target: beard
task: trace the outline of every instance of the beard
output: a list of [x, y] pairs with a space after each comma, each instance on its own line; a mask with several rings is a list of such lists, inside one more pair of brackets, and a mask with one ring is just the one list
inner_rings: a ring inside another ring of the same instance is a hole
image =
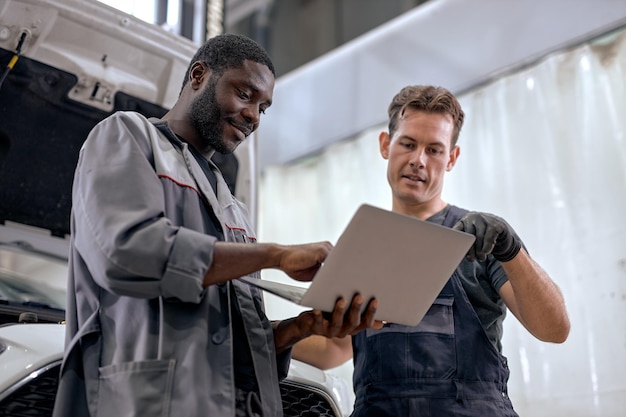
[[203, 93], [194, 100], [191, 105], [190, 114], [191, 123], [198, 133], [202, 141], [202, 147], [209, 147], [219, 153], [226, 154], [232, 153], [235, 150], [229, 148], [223, 138], [223, 127], [221, 123], [222, 117], [221, 111], [216, 100], [215, 88], [217, 81], [217, 77], [211, 77]]

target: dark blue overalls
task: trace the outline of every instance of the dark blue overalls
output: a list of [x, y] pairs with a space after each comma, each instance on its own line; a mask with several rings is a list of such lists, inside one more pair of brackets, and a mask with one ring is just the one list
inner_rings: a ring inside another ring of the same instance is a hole
[[[507, 394], [507, 384], [509, 373], [505, 357], [501, 355], [489, 340], [463, 288], [459, 277], [455, 272], [418, 326], [387, 324], [380, 330], [368, 329], [353, 337], [354, 357], [354, 385], [356, 399], [353, 417], [376, 417], [380, 416], [399, 417], [442, 417], [455, 416], [488, 417], [517, 417]], [[452, 205], [442, 225], [451, 227], [467, 212]]]

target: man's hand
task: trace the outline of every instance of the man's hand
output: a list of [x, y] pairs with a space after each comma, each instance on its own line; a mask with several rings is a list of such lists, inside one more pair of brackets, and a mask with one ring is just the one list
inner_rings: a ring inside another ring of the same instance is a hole
[[332, 249], [333, 245], [328, 242], [321, 242], [297, 245], [284, 245], [273, 243], [257, 243], [253, 244], [232, 242], [215, 242], [213, 252], [213, 261], [203, 280], [203, 287], [228, 281], [267, 268], [278, 268], [294, 279], [301, 281], [311, 281], [317, 271]]
[[469, 261], [473, 261], [477, 259], [484, 262], [490, 252], [498, 261], [505, 262], [509, 261], [517, 255], [521, 248], [521, 242], [509, 224], [501, 218], [491, 214], [476, 212], [470, 212], [455, 224], [454, 229], [475, 235], [476, 239], [474, 244], [466, 256]]
[[365, 300], [360, 294], [355, 294], [350, 305], [348, 307], [346, 300], [342, 298], [338, 299], [332, 313], [324, 313], [318, 310], [314, 310], [302, 313], [297, 319], [304, 327], [310, 329], [310, 334], [320, 335], [327, 337], [344, 337], [349, 335], [353, 335], [367, 328], [382, 328], [382, 322], [373, 320], [379, 302], [375, 299], [370, 300], [365, 311], [361, 314], [361, 310]]
[[278, 268], [295, 280], [308, 282], [311, 281], [325, 259], [330, 252], [333, 246], [330, 242], [320, 242], [298, 245], [284, 246], [278, 264]]
[[346, 300], [342, 298], [337, 300], [333, 312], [328, 315], [319, 310], [311, 310], [300, 313], [297, 317], [284, 320], [274, 323], [274, 336], [277, 352], [280, 353], [301, 340], [313, 335], [317, 335], [329, 338], [341, 338], [355, 334], [367, 328], [382, 329], [383, 322], [374, 320], [375, 313], [378, 303], [375, 299], [370, 300], [364, 312], [360, 313], [364, 300], [362, 296], [357, 294], [353, 298], [352, 303], [348, 306]]

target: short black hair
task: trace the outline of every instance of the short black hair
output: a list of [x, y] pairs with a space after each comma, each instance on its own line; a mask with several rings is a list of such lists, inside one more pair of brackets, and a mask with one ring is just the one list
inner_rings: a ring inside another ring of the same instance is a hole
[[218, 76], [222, 75], [225, 70], [235, 68], [242, 68], [244, 61], [248, 60], [262, 64], [268, 67], [275, 77], [275, 70], [272, 62], [268, 54], [257, 42], [243, 35], [231, 34], [221, 34], [211, 38], [200, 47], [190, 62], [186, 72], [182, 87], [184, 88], [189, 78], [192, 65], [198, 61], [204, 62], [210, 69], [212, 73]]

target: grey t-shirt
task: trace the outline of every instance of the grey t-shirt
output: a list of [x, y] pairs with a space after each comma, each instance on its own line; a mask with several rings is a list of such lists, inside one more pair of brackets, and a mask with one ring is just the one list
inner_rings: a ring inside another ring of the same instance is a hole
[[[503, 321], [506, 315], [507, 308], [498, 293], [499, 288], [509, 280], [499, 261], [489, 255], [485, 262], [470, 262], [464, 259], [457, 269], [463, 287], [489, 339], [500, 353], [501, 351], [501, 340], [503, 333]], [[442, 224], [451, 206], [447, 205], [444, 209], [430, 217], [427, 221], [438, 224]]]

